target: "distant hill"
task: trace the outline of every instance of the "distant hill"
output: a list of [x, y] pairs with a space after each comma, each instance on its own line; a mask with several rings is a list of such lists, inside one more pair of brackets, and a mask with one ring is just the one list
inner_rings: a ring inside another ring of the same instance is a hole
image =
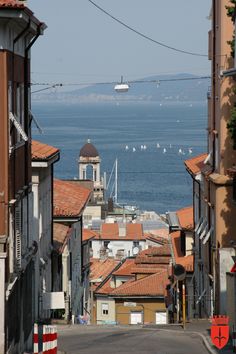
[[[130, 83], [130, 90], [126, 93], [115, 93], [113, 84], [98, 84], [61, 93], [59, 88], [56, 92], [45, 92], [33, 94], [32, 97], [33, 101], [40, 102], [56, 102], [79, 103], [123, 101], [151, 101], [164, 102], [168, 101], [173, 102], [186, 102], [202, 101], [206, 100], [208, 89], [210, 85], [210, 80], [206, 79], [197, 79], [198, 75], [184, 74], [172, 75], [165, 75], [153, 76], [140, 79], [144, 81], [151, 80], [178, 80], [176, 81], [166, 82], [162, 82], [158, 85], [154, 83]], [[181, 81], [177, 81], [184, 78], [196, 78], [196, 80]]]

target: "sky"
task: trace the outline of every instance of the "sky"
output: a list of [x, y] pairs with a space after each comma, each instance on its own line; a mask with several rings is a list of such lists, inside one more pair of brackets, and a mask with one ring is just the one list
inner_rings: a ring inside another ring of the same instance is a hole
[[[125, 28], [100, 11], [87, 0], [28, 0], [28, 6], [40, 20], [46, 23], [48, 27], [32, 48], [32, 82], [69, 83], [119, 81], [122, 74], [125, 80], [132, 80], [160, 74], [192, 73], [202, 75], [209, 74], [210, 64], [207, 57], [192, 56], [183, 54], [164, 48], [145, 39]], [[210, 12], [211, 0], [125, 0], [93, 0], [100, 6], [117, 18], [146, 35], [156, 40], [179, 49], [202, 54], [208, 54], [208, 33], [211, 23], [207, 18]]]

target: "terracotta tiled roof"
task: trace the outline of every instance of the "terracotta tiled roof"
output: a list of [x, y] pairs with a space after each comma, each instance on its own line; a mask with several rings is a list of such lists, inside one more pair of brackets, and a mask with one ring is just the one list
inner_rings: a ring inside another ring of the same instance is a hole
[[10, 9], [22, 11], [29, 16], [30, 16], [31, 20], [36, 23], [36, 24], [41, 26], [41, 28], [45, 28], [45, 24], [41, 22], [35, 17], [33, 12], [27, 7], [23, 1], [17, 0], [0, 0], [0, 8], [3, 9]]
[[127, 224], [126, 225], [126, 237], [130, 239], [142, 238], [143, 236], [143, 228], [142, 224], [136, 223], [129, 223]]
[[150, 234], [144, 234], [144, 236], [146, 239], [147, 240], [148, 240], [154, 243], [161, 245], [167, 244], [168, 242], [168, 240], [164, 238], [157, 236], [153, 236]]
[[132, 274], [131, 270], [134, 266], [135, 264], [135, 260], [133, 259], [126, 259], [126, 260], [117, 271], [114, 272], [113, 275], [118, 276], [131, 276]]
[[169, 283], [168, 278], [168, 274], [166, 270], [161, 270], [160, 272], [146, 277], [142, 279], [138, 280], [132, 280], [128, 281], [112, 291], [111, 295], [114, 296], [165, 296], [166, 292], [166, 285]]
[[101, 226], [101, 238], [106, 239], [111, 239], [119, 237], [119, 227], [117, 223], [103, 223]]
[[82, 238], [83, 241], [87, 241], [96, 237], [97, 236], [99, 235], [94, 231], [89, 229], [83, 229]]
[[54, 248], [58, 253], [62, 253], [65, 245], [70, 235], [70, 227], [64, 225], [60, 223], [53, 223], [53, 242]]
[[25, 8], [25, 6], [23, 2], [22, 1], [12, 0], [0, 0], [0, 8], [2, 7], [11, 8], [9, 7], [14, 8]]
[[168, 243], [169, 231], [169, 229], [167, 228], [163, 229], [159, 229], [153, 230], [144, 234], [144, 237], [149, 240], [156, 243], [163, 244]]
[[191, 206], [189, 207], [188, 207], [181, 209], [176, 212], [179, 219], [179, 221], [181, 228], [185, 229], [189, 229], [189, 230], [193, 229], [193, 222], [194, 224], [193, 217], [193, 207]]
[[205, 154], [202, 154], [187, 160], [184, 162], [187, 169], [191, 174], [195, 175], [201, 172], [202, 168], [206, 165], [204, 165], [204, 160], [205, 160], [207, 156], [206, 152]]
[[97, 290], [96, 291], [96, 286], [94, 289], [97, 294], [107, 295], [111, 294], [114, 289], [115, 288], [112, 288], [110, 283], [110, 279], [109, 279], [105, 282], [106, 283], [101, 286], [103, 287], [101, 287]]
[[33, 162], [35, 160], [47, 160], [51, 158], [59, 153], [59, 149], [49, 145], [33, 140], [32, 139], [32, 144], [31, 146], [32, 152], [31, 154]]
[[75, 217], [79, 216], [82, 212], [88, 201], [91, 193], [89, 190], [82, 187], [78, 184], [78, 185], [62, 180], [54, 179], [54, 191], [53, 195], [54, 201], [54, 216], [57, 217], [61, 216], [62, 217]]
[[185, 267], [186, 271], [193, 272], [193, 255], [184, 256], [181, 250], [181, 235], [180, 231], [177, 231], [170, 234], [171, 237], [174, 254], [174, 256], [176, 264], [180, 264]]
[[101, 225], [101, 229], [100, 234], [95, 238], [97, 239], [112, 240], [145, 240], [145, 238], [143, 234], [142, 225], [143, 224], [131, 224], [131, 223], [124, 226], [125, 228], [125, 234], [121, 236], [120, 234], [120, 230], [119, 229], [123, 227], [117, 223], [104, 223], [102, 224]]
[[141, 265], [137, 265], [131, 269], [131, 273], [136, 274], [154, 274], [160, 271], [160, 269], [168, 269], [168, 265], [159, 265], [161, 264], [155, 265], [156, 264], [150, 265], [143, 265], [139, 264]]
[[151, 247], [145, 250], [144, 250], [139, 253], [139, 256], [146, 256], [144, 255], [151, 256], [171, 256], [171, 252], [169, 244], [165, 244], [165, 245], [158, 247]]
[[108, 259], [103, 260], [97, 259], [91, 259], [90, 274], [90, 279], [95, 279], [102, 278], [103, 281], [112, 271], [119, 263], [119, 261], [117, 260], [106, 258]]
[[160, 256], [156, 257], [144, 256], [137, 256], [135, 262], [137, 264], [169, 264], [170, 262], [170, 257]]
[[169, 228], [163, 228], [159, 229], [154, 229], [148, 232], [148, 234], [154, 237], [159, 237], [163, 238], [168, 239], [169, 232]]

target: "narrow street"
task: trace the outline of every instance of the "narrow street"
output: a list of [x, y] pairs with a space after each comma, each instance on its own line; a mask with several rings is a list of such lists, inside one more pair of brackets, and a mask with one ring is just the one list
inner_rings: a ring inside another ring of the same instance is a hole
[[127, 354], [131, 353], [142, 354], [146, 353], [155, 354], [207, 354], [208, 352], [204, 346], [201, 339], [198, 335], [187, 333], [178, 333], [172, 330], [168, 331], [164, 331], [152, 328], [151, 329], [136, 327], [117, 327], [73, 326], [62, 329], [64, 328], [59, 329], [59, 343], [58, 348], [60, 352], [67, 354], [106, 354], [110, 353], [114, 354], [118, 353]]

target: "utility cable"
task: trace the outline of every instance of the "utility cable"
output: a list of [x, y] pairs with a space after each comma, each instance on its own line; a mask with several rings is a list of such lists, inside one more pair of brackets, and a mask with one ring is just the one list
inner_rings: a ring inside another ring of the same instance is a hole
[[[32, 94], [35, 93], [47, 90], [53, 88], [57, 87], [74, 86], [83, 86], [104, 85], [113, 85], [118, 83], [116, 82], [112, 81], [110, 82], [106, 82], [80, 83], [54, 83], [56, 84], [48, 83], [42, 83], [38, 82], [35, 83], [31, 83], [31, 86], [48, 86], [50, 87], [43, 88], [32, 92]], [[134, 84], [153, 83], [159, 84], [162, 82], [170, 82], [181, 81], [202, 80], [209, 79], [212, 77], [210, 76], [203, 76], [199, 77], [180, 78], [164, 79], [160, 79], [140, 80], [136, 80], [126, 81], [130, 84]]]
[[89, 2], [99, 10], [126, 28], [130, 30], [140, 36], [154, 43], [171, 50], [185, 54], [195, 56], [204, 57], [208, 57], [208, 55], [199, 53], [192, 52], [184, 50], [179, 49], [165, 44], [165, 43], [158, 41], [146, 35], [130, 26], [125, 23], [112, 15], [104, 9], [98, 5], [93, 1], [92, 0], [88, 0]]
[[[62, 87], [64, 85], [62, 84], [54, 84], [50, 86], [45, 88], [41, 89], [31, 92], [31, 94], [40, 92], [50, 89], [58, 87]], [[45, 86], [49, 84], [44, 83], [46, 84], [42, 83], [42, 84], [41, 84], [34, 83], [30, 85], [34, 85]]]

